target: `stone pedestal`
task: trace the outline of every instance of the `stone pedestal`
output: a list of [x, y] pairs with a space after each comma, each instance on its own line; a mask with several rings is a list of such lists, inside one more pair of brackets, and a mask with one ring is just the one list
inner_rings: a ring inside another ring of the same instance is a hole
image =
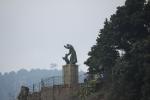
[[63, 68], [63, 72], [64, 84], [69, 85], [73, 85], [78, 84], [78, 65], [72, 64], [66, 64], [68, 65], [64, 65]]

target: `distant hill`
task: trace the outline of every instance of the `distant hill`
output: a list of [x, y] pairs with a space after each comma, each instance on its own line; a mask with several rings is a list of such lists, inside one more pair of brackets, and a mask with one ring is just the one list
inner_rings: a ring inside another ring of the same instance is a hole
[[[29, 86], [30, 88], [32, 87], [34, 83], [39, 83], [43, 77], [44, 78], [55, 76], [62, 76], [62, 70], [52, 69], [54, 70], [45, 70], [37, 69], [33, 69], [30, 71], [24, 70], [26, 69], [22, 69], [17, 72], [12, 72], [14, 71], [7, 73], [6, 72], [3, 76], [0, 72], [0, 100], [16, 100], [16, 96], [17, 96], [20, 90], [21, 85]], [[83, 81], [83, 77], [82, 76], [79, 80], [80, 82]], [[83, 73], [84, 75], [84, 72], [80, 72], [80, 77]]]

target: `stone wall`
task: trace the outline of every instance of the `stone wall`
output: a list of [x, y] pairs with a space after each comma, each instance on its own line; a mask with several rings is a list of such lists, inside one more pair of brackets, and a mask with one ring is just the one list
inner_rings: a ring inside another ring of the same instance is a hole
[[27, 100], [41, 100], [41, 93], [39, 92], [35, 92], [33, 93], [28, 95]]
[[41, 91], [39, 92], [35, 92], [31, 94], [30, 93], [27, 100], [78, 100], [77, 96], [75, 96], [77, 91], [79, 88], [76, 84], [76, 86], [64, 85], [56, 85], [53, 87], [42, 87]]
[[63, 68], [63, 72], [64, 84], [78, 84], [78, 66], [73, 64], [66, 64], [68, 65], [64, 65]]

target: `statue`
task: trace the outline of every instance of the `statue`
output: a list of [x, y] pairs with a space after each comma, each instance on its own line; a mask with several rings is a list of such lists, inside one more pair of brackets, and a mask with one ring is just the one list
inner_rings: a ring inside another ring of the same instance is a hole
[[29, 88], [24, 86], [23, 87], [22, 85], [21, 90], [18, 96], [18, 100], [27, 100], [27, 97], [29, 93]]
[[[67, 49], [69, 49], [69, 53], [64, 55], [66, 56], [62, 58], [64, 59], [62, 60], [65, 60], [66, 64], [73, 64], [77, 63], [77, 58], [76, 53], [72, 45], [68, 44], [63, 46]], [[70, 59], [67, 58], [70, 56]]]

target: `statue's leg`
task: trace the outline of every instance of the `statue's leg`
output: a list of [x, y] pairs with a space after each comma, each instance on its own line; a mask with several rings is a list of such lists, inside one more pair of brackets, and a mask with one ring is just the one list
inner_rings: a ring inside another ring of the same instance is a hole
[[70, 58], [70, 62], [71, 64], [75, 64], [74, 58], [73, 54]]
[[72, 55], [70, 59], [71, 63], [73, 64], [77, 63], [77, 61], [76, 56]]

